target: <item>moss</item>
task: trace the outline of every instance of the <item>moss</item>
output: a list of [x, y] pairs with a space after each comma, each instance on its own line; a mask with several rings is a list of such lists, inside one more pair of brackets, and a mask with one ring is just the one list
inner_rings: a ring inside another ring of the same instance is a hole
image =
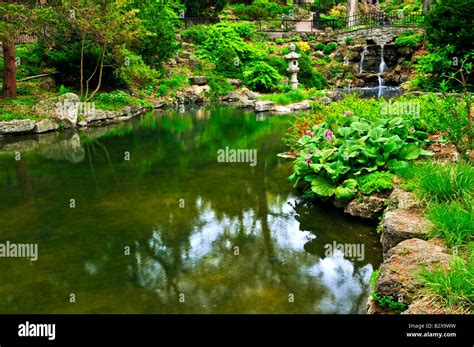
[[360, 192], [366, 195], [370, 195], [375, 192], [380, 192], [388, 190], [393, 190], [393, 183], [394, 175], [389, 172], [375, 172], [370, 174], [359, 177], [358, 182]]

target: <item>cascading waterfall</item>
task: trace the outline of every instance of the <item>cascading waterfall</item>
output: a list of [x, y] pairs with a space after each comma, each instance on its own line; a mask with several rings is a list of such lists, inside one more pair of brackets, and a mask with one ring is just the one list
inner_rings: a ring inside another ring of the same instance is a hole
[[364, 70], [364, 62], [367, 51], [367, 47], [366, 45], [363, 49], [361, 56], [360, 65], [360, 73], [362, 74]]
[[380, 45], [381, 49], [381, 62], [379, 68], [379, 73], [382, 73], [388, 69], [386, 64], [384, 60], [384, 45]]
[[378, 71], [377, 76], [378, 74], [378, 81], [379, 85], [378, 92], [378, 97], [380, 98], [383, 94], [383, 89], [385, 85], [382, 76], [381, 76], [383, 72], [387, 70], [388, 68], [384, 60], [384, 44], [380, 45], [381, 49], [381, 60]]

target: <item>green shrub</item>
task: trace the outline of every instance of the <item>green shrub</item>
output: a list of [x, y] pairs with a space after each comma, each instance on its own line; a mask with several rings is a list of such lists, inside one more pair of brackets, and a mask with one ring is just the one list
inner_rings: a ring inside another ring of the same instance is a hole
[[197, 25], [192, 27], [181, 32], [181, 34], [182, 38], [186, 41], [195, 43], [196, 45], [200, 45], [204, 43], [204, 41], [208, 38], [209, 32], [208, 25]]
[[210, 87], [210, 95], [212, 99], [214, 99], [229, 94], [233, 89], [232, 87], [227, 80], [227, 79], [221, 76], [214, 75], [210, 77], [209, 76], [209, 81], [208, 83]]
[[155, 92], [157, 96], [161, 97], [162, 96], [168, 95], [171, 91], [179, 90], [183, 88], [187, 85], [188, 85], [188, 80], [186, 76], [182, 74], [178, 74], [177, 73], [173, 74], [170, 78], [164, 78], [161, 80], [159, 85], [154, 87]]
[[141, 57], [126, 49], [121, 50], [122, 62], [120, 67], [116, 69], [114, 73], [118, 80], [122, 81], [126, 85], [130, 88], [135, 88], [139, 89], [147, 85], [154, 83], [159, 76], [157, 71], [144, 63]]
[[322, 43], [318, 43], [315, 47], [315, 50], [323, 51], [324, 54], [328, 55], [335, 51], [337, 47], [337, 43], [333, 43], [326, 45]]
[[288, 65], [285, 59], [284, 58], [280, 56], [268, 55], [262, 60], [264, 61], [273, 67], [278, 71], [278, 73], [284, 76], [288, 74], [287, 69], [288, 69]]
[[243, 72], [244, 80], [244, 84], [250, 88], [254, 90], [263, 91], [268, 91], [275, 88], [279, 85], [280, 81], [280, 76], [276, 69], [264, 62], [260, 61], [246, 65]]
[[405, 31], [407, 32], [403, 32], [400, 36], [395, 39], [394, 44], [395, 46], [404, 47], [416, 48], [422, 44], [423, 40], [423, 35], [417, 34], [412, 31]]
[[298, 35], [296, 35], [292, 37], [291, 40], [297, 42], [301, 41], [302, 40], [300, 36]]
[[345, 39], [345, 43], [348, 45], [352, 43], [353, 41], [354, 40], [350, 37], [348, 37]]
[[253, 24], [243, 23], [237, 23], [222, 22], [208, 27], [209, 32], [207, 38], [202, 44], [198, 52], [203, 57], [208, 59], [216, 65], [217, 70], [229, 77], [240, 77], [242, 64], [256, 61], [261, 59], [263, 54], [243, 40], [255, 28]]
[[130, 101], [130, 95], [124, 91], [118, 90], [107, 93], [99, 93], [94, 96], [94, 102], [98, 103], [99, 105], [102, 104], [109, 105], [124, 106], [128, 105]]
[[302, 54], [299, 62], [299, 66], [300, 70], [298, 74], [298, 78], [300, 82], [307, 87], [311, 88], [324, 89], [328, 85], [326, 79], [324, 75], [314, 70], [311, 64], [310, 58], [306, 54]]
[[346, 111], [344, 115], [333, 115], [301, 134], [296, 146], [297, 156], [293, 166], [293, 174], [288, 178], [295, 183], [295, 188], [301, 181], [306, 189], [310, 184], [311, 190], [307, 196], [328, 198], [334, 196], [340, 199], [350, 199], [357, 193], [357, 183], [356, 178], [362, 175], [378, 171], [394, 170], [399, 167], [408, 165], [408, 161], [416, 159], [424, 153], [421, 148], [425, 142], [426, 135], [416, 136], [411, 131], [409, 124], [401, 118], [385, 119], [380, 118], [370, 121], [351, 114]]
[[438, 267], [431, 270], [423, 269], [421, 276], [421, 281], [425, 287], [425, 291], [443, 306], [451, 308], [464, 308], [471, 311], [474, 304], [474, 263], [471, 259], [464, 263], [463, 259], [457, 258], [449, 268], [450, 269]]
[[66, 87], [63, 85], [61, 85], [59, 89], [59, 93], [62, 95], [68, 93], [72, 92], [71, 91], [71, 89]]
[[388, 190], [393, 190], [394, 186], [393, 183], [394, 175], [389, 172], [375, 172], [366, 175], [360, 176], [357, 181], [358, 181], [359, 191], [365, 195], [369, 195], [375, 192], [380, 192]]

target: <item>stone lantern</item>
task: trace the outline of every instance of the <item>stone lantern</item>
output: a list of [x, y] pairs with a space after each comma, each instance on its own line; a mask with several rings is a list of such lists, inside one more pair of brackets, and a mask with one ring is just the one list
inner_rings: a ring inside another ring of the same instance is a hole
[[291, 75], [290, 79], [290, 83], [292, 87], [292, 89], [297, 89], [299, 84], [298, 81], [297, 77], [297, 73], [299, 72], [298, 60], [301, 56], [302, 55], [296, 53], [295, 50], [296, 49], [295, 45], [291, 44], [289, 48], [290, 48], [291, 52], [285, 56], [285, 59], [288, 60], [288, 71]]

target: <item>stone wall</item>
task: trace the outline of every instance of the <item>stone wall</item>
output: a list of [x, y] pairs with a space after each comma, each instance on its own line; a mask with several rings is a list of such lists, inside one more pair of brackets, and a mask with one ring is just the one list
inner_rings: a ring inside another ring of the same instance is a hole
[[411, 27], [396, 27], [389, 26], [385, 27], [379, 27], [359, 30], [351, 32], [346, 32], [339, 30], [334, 31], [331, 27], [324, 30], [315, 30], [311, 32], [300, 32], [296, 31], [284, 32], [272, 32], [267, 34], [274, 39], [281, 38], [285, 38], [290, 39], [296, 35], [300, 36], [302, 40], [306, 40], [311, 36], [315, 36], [318, 41], [323, 42], [330, 42], [345, 43], [346, 38], [350, 38], [354, 41], [373, 41], [373, 43], [379, 45], [388, 43], [392, 41], [402, 33], [409, 30], [418, 32], [422, 32], [424, 29]]

